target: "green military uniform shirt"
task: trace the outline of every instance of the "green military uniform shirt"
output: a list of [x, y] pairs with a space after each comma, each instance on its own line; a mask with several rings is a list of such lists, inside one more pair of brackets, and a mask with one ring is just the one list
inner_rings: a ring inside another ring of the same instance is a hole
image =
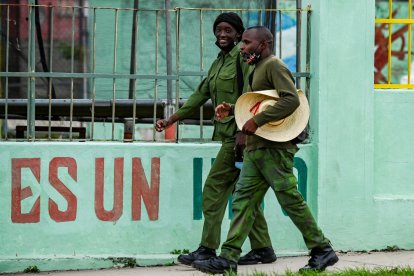
[[[220, 52], [216, 59], [212, 64], [208, 72], [208, 74], [202, 81], [194, 93], [190, 96], [186, 102], [176, 113], [181, 120], [199, 111], [199, 109], [207, 100], [211, 99], [214, 107], [223, 102], [234, 104], [239, 96], [239, 90], [237, 86], [237, 76], [236, 63], [240, 54], [240, 48], [238, 44], [228, 53]], [[214, 127], [213, 140], [222, 141], [229, 138], [234, 139], [235, 134], [237, 131], [237, 126], [235, 122], [234, 116], [229, 116], [219, 122], [219, 121], [214, 120]], [[244, 76], [247, 76], [250, 67], [240, 60], [240, 65]], [[247, 87], [247, 82], [244, 82], [246, 89]]]
[[[257, 114], [252, 118], [259, 127], [269, 122], [282, 119], [293, 113], [299, 105], [299, 100], [292, 74], [283, 62], [274, 56], [269, 56], [257, 64], [253, 74], [252, 82], [248, 89], [252, 91], [272, 90], [275, 89], [280, 97], [276, 104]], [[246, 150], [252, 150], [260, 148], [297, 148], [297, 146], [291, 142], [276, 142], [268, 140], [256, 135], [248, 135], [246, 139]]]

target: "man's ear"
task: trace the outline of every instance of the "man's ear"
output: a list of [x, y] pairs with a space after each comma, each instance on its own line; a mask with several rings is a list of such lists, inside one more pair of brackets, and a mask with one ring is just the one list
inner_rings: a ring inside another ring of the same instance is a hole
[[265, 41], [261, 41], [259, 45], [259, 47], [261, 51], [265, 50], [267, 46], [266, 47], [266, 42]]

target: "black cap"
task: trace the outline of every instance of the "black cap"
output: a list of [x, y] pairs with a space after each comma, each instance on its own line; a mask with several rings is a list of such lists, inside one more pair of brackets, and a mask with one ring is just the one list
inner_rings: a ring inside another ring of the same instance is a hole
[[243, 33], [245, 29], [243, 25], [243, 23], [240, 17], [237, 13], [231, 12], [227, 12], [225, 13], [221, 13], [216, 19], [213, 25], [213, 32], [215, 32], [216, 27], [219, 23], [224, 22], [228, 23], [234, 27], [238, 33]]

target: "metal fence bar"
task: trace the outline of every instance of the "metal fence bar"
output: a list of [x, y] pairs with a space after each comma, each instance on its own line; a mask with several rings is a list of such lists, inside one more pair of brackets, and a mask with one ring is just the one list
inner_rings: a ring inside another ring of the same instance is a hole
[[[114, 43], [114, 47], [113, 52], [114, 56], [113, 61], [113, 74], [115, 74], [117, 70], [116, 71], [117, 59], [117, 52], [118, 32], [118, 9], [115, 9], [115, 26]], [[114, 102], [112, 110], [112, 141], [116, 140], [115, 139], [114, 135], [115, 129], [115, 120], [114, 120], [116, 108], [116, 78], [113, 78], [113, 88], [112, 86], [113, 94], [113, 102]]]
[[[137, 55], [138, 47], [136, 47], [138, 44], [139, 24], [138, 25], [139, 21], [138, 10], [135, 12], [134, 10], [134, 19], [135, 25], [136, 27], [134, 31], [135, 33], [133, 39], [135, 39], [135, 45], [137, 45], [133, 48], [134, 52], [132, 53], [134, 56], [134, 66], [135, 74], [137, 69], [138, 59]], [[132, 91], [133, 91], [133, 95], [132, 96], [134, 104], [133, 111], [133, 120], [132, 137], [132, 141], [136, 140], [135, 139], [135, 133], [136, 113], [136, 100], [137, 102], [136, 95], [137, 81], [134, 79]]]
[[[94, 76], [92, 79], [92, 97], [91, 118], [91, 129], [90, 138], [92, 142], [94, 139], [94, 135], [95, 115], [95, 110], [96, 90], [96, 80]], [[92, 72], [95, 73], [96, 71], [96, 8], [93, 8], [93, 18], [92, 22], [93, 26], [92, 47]]]
[[[49, 67], [50, 72], [53, 72], [53, 49], [54, 25], [54, 8], [53, 6], [49, 8], [50, 13], [49, 14], [50, 19], [49, 22], [50, 37], [49, 42]], [[52, 125], [51, 127], [52, 111], [52, 96], [53, 78], [50, 78], [49, 81], [48, 93], [49, 97], [48, 121], [48, 139], [50, 140], [52, 139], [51, 134], [52, 130], [51, 132]]]
[[[75, 37], [75, 8], [72, 8], [71, 29], [71, 73], [74, 73], [74, 53], [75, 43], [74, 45]], [[73, 110], [74, 90], [74, 80], [75, 79], [71, 78], [70, 83], [70, 120], [69, 125], [70, 123], [69, 132], [69, 138], [71, 142], [72, 140], [72, 135], [73, 115]]]
[[[6, 32], [6, 64], [5, 69], [7, 73], [9, 69], [9, 49], [10, 33], [10, 6], [7, 6], [7, 13]], [[9, 98], [8, 89], [9, 91], [8, 82], [8, 77], [6, 77], [5, 80], [5, 97], [6, 101], [5, 110], [5, 125], [4, 129], [5, 133], [5, 140], [8, 140], [8, 96]]]
[[[28, 78], [28, 86], [27, 97], [29, 100], [27, 108], [27, 141], [35, 141], [35, 88], [36, 90], [35, 83], [35, 77], [31, 78]], [[28, 39], [28, 72], [34, 73], [36, 69], [35, 68], [36, 64], [35, 57], [35, 26], [34, 28], [35, 22], [35, 11], [34, 0], [29, 0], [30, 6], [28, 7], [29, 11], [28, 18], [29, 18], [28, 33], [29, 38]]]
[[[115, 78], [120, 79], [129, 79], [133, 78], [143, 80], [152, 80], [156, 79], [161, 80], [177, 80], [181, 77], [186, 76], [205, 76], [208, 72], [202, 72], [182, 71], [178, 75], [172, 74], [174, 75], [144, 75], [138, 74], [134, 76], [127, 74], [121, 74], [99, 73], [72, 73], [50, 72], [0, 72], [0, 77], [14, 77], [37, 78], [45, 78], [49, 77], [54, 78], [81, 78], [94, 79], [98, 78], [105, 79], [111, 79]], [[307, 77], [307, 72], [292, 72], [293, 76]]]
[[279, 14], [279, 58], [282, 59], [282, 12], [280, 9]]
[[[176, 14], [176, 73], [180, 72], [180, 53], [179, 49], [180, 41], [180, 8], [178, 8]], [[176, 83], [176, 97], [175, 99], [176, 101], [175, 106], [176, 104], [176, 109], [174, 110], [178, 110], [179, 106], [180, 92], [179, 86], [180, 82], [180, 78], [177, 78]], [[177, 121], [176, 136], [176, 141], [178, 141], [179, 135], [179, 130], [178, 123]]]
[[[301, 44], [302, 24], [302, 20], [301, 13], [300, 9], [302, 5], [302, 1], [301, 0], [297, 0], [296, 3], [296, 7], [298, 10], [296, 13], [297, 24], [296, 33], [296, 72], [300, 72], [301, 70]], [[298, 76], [296, 79], [296, 87], [300, 89], [301, 85], [300, 79]]]
[[258, 25], [262, 25], [263, 23], [262, 24], [262, 19], [263, 15], [262, 17], [262, 11], [260, 11], [262, 10], [258, 11], [258, 16], [259, 22], [258, 20]]
[[306, 68], [305, 70], [309, 75], [306, 79], [305, 94], [309, 100], [310, 92], [310, 68], [311, 48], [311, 23], [310, 25], [311, 17], [311, 10], [309, 5], [308, 7], [308, 11], [306, 15], [307, 17], [307, 22], [306, 41]]
[[[155, 46], [155, 64], [154, 73], [157, 77], [158, 73], [158, 65], [159, 67], [158, 61], [159, 41], [159, 11], [156, 11], [155, 22], [156, 20], [156, 25]], [[157, 117], [156, 119], [157, 109], [156, 101], [158, 98], [158, 79], [154, 79], [154, 96], [153, 115], [153, 122], [156, 122]], [[156, 139], [156, 133], [155, 128], [152, 128], [152, 133], [153, 141], [157, 140]], [[168, 13], [168, 11], [165, 12]]]
[[[203, 33], [204, 35], [203, 26], [203, 12], [201, 9], [199, 13], [200, 39], [200, 50], [199, 48], [200, 54], [200, 61], [199, 59], [200, 65], [200, 71], [203, 72], [204, 70], [204, 61], [203, 57], [204, 53], [204, 45], [203, 40], [204, 42], [204, 38]], [[203, 120], [204, 116], [202, 107], [200, 107], [200, 139], [202, 139], [204, 138], [204, 134], [203, 127], [204, 127]], [[200, 82], [202, 79], [202, 77], [200, 77]]]

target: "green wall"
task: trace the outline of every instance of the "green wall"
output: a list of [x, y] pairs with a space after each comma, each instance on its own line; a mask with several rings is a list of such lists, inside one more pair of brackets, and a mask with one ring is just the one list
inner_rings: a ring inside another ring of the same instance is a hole
[[412, 179], [414, 175], [409, 168], [413, 166], [410, 119], [414, 109], [410, 104], [414, 99], [412, 91], [389, 90], [391, 91], [373, 90], [374, 23], [375, 7], [375, 0], [365, 1], [312, 1], [312, 72], [311, 101], [313, 114], [311, 120], [315, 130], [313, 144], [317, 147], [318, 193], [318, 216], [321, 227], [325, 230], [336, 248], [343, 250], [364, 250], [381, 249], [394, 245], [404, 249], [414, 248], [414, 240], [410, 237], [414, 230], [412, 210], [414, 206]]
[[[0, 256], [0, 272], [23, 271], [28, 265], [37, 265], [41, 270], [74, 269], [78, 266], [94, 268], [115, 266], [120, 257], [131, 258], [141, 265], [172, 263], [177, 256], [169, 253], [175, 250], [189, 249], [194, 250], [198, 245], [202, 229], [201, 189], [212, 162], [219, 148], [219, 144], [214, 144], [92, 143], [25, 143], [12, 142], [0, 144], [0, 156], [3, 164], [0, 168], [1, 181], [0, 186], [0, 234], [2, 241]], [[304, 253], [306, 249], [299, 233], [280, 207], [272, 194], [268, 193], [264, 203], [265, 212], [271, 232], [271, 236], [279, 255]], [[304, 146], [295, 160], [301, 190], [309, 189], [312, 159], [311, 147]], [[231, 215], [227, 212], [222, 226], [222, 238], [226, 237]], [[249, 248], [248, 241], [243, 248], [246, 252]]]

